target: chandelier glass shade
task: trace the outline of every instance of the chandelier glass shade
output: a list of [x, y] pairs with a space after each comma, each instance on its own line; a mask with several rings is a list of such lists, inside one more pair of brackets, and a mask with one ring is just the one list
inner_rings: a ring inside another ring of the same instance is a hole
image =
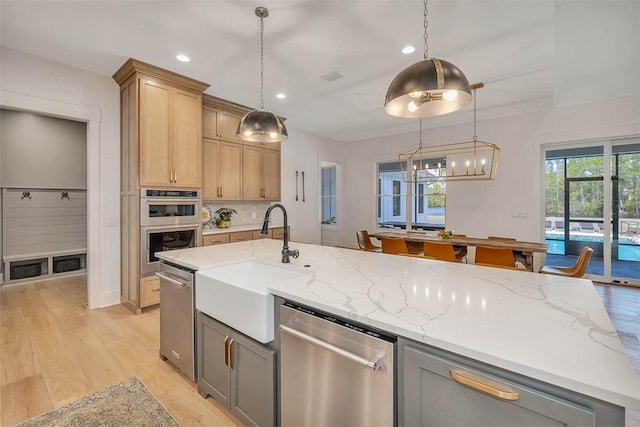
[[261, 62], [260, 99], [260, 108], [249, 112], [242, 117], [236, 131], [236, 136], [244, 141], [255, 142], [280, 142], [288, 139], [288, 132], [281, 118], [271, 112], [264, 109], [264, 18], [268, 17], [269, 13], [267, 8], [263, 7], [257, 7], [254, 12], [260, 19], [260, 58]]
[[473, 120], [474, 134], [472, 140], [428, 146], [422, 145], [422, 119], [420, 119], [420, 131], [419, 144], [417, 148], [400, 153], [398, 157], [404, 182], [426, 182], [443, 181], [447, 182], [460, 181], [468, 181], [495, 180], [500, 156], [500, 148], [495, 144], [478, 140], [476, 134], [477, 126], [475, 94], [477, 89], [483, 87], [482, 82], [471, 86], [473, 90], [474, 110]]

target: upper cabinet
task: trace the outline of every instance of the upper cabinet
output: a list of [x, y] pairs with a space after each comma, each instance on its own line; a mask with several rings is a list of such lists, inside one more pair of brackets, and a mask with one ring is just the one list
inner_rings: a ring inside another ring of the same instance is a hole
[[206, 138], [223, 140], [241, 143], [240, 139], [236, 137], [236, 131], [241, 118], [242, 114], [228, 111], [216, 110], [215, 107], [205, 104], [203, 111], [203, 137]]
[[130, 58], [113, 77], [121, 85], [121, 91], [139, 102], [137, 108], [129, 108], [122, 118], [122, 149], [132, 153], [132, 145], [137, 147], [138, 162], [127, 161], [128, 172], [138, 177], [139, 187], [173, 187], [198, 188], [202, 186], [202, 93], [209, 85]]
[[279, 201], [281, 196], [280, 163], [280, 154], [279, 145], [273, 147], [274, 149], [261, 148], [253, 145], [245, 144], [243, 148], [243, 190], [244, 200], [261, 201]]

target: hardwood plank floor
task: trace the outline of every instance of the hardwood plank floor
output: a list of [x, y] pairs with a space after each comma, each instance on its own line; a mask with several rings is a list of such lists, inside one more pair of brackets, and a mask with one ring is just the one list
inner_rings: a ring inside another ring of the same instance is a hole
[[[242, 425], [231, 414], [210, 398], [205, 400], [197, 393], [195, 384], [169, 364], [158, 358], [159, 336], [159, 309], [149, 309], [137, 317], [120, 305], [94, 310], [86, 310], [86, 276], [75, 276], [27, 284], [0, 287], [0, 417], [2, 426], [8, 427], [68, 403], [132, 376], [137, 376], [172, 415], [181, 426], [237, 426]], [[640, 377], [640, 288], [595, 284], [596, 288], [624, 345], [631, 362]], [[627, 427], [640, 427], [640, 416], [638, 412], [627, 411]]]
[[86, 310], [86, 276], [75, 276], [21, 285], [0, 287], [0, 420], [2, 426], [9, 427], [58, 407], [133, 376], [138, 377], [155, 397], [161, 402], [181, 426], [240, 426], [239, 421], [210, 398], [205, 400], [197, 392], [195, 384], [168, 363], [161, 361], [158, 355], [159, 339], [159, 309], [149, 309], [137, 317], [121, 305], [95, 310]]

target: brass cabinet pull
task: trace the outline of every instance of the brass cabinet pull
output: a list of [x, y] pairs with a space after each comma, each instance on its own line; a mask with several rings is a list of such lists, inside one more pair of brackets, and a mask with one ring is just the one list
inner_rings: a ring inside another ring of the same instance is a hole
[[228, 359], [229, 363], [228, 365], [232, 370], [233, 368], [233, 349], [234, 339], [230, 339], [229, 343], [228, 344]]
[[223, 187], [224, 186], [220, 186], [220, 196], [222, 197], [224, 196]]
[[519, 399], [519, 393], [514, 391], [509, 387], [502, 383], [468, 371], [450, 369], [449, 373], [452, 379], [459, 383], [479, 391], [485, 393], [503, 400], [514, 401]]
[[159, 288], [155, 288], [151, 290], [153, 291], [151, 292], [157, 292], [161, 290]]
[[224, 357], [224, 361], [225, 365], [229, 366], [229, 359], [228, 344], [229, 336], [225, 336], [223, 345]]
[[174, 168], [174, 183], [177, 183], [177, 172]]

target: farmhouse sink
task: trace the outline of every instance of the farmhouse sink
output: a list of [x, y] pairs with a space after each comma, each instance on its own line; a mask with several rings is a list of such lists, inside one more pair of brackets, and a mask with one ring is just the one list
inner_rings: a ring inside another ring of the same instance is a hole
[[268, 287], [294, 280], [299, 280], [304, 283], [310, 274], [290, 269], [254, 261], [241, 262], [213, 268], [196, 272], [196, 309], [263, 343], [268, 343], [274, 339], [274, 297], [267, 291]]

